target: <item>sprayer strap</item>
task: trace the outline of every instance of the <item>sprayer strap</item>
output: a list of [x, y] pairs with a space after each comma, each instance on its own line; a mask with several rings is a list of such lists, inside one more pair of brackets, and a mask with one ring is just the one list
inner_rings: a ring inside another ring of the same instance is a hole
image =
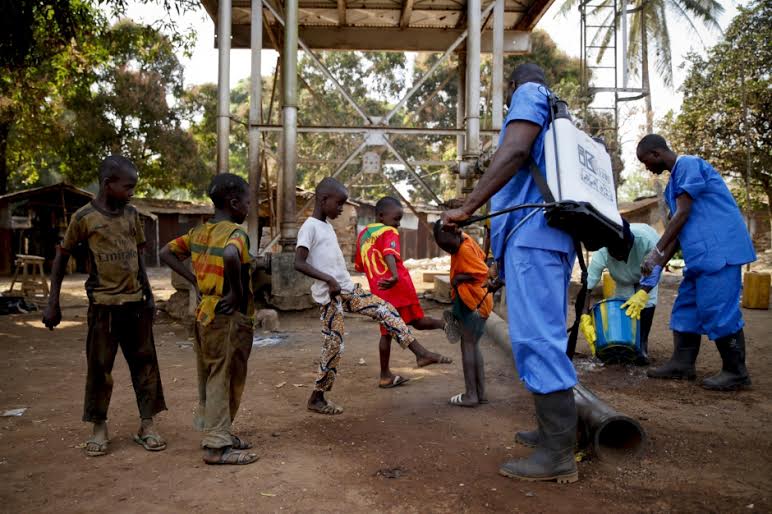
[[568, 330], [568, 341], [566, 353], [570, 359], [573, 359], [577, 343], [580, 319], [584, 309], [588, 287], [588, 273], [582, 250], [582, 244], [578, 239], [574, 238], [574, 245], [581, 272], [581, 285], [580, 290], [575, 301], [575, 319], [573, 324]]
[[544, 202], [549, 203], [554, 203], [555, 200], [544, 176], [540, 170], [536, 165], [532, 157], [530, 158], [529, 167], [530, 173], [534, 182], [542, 195]]

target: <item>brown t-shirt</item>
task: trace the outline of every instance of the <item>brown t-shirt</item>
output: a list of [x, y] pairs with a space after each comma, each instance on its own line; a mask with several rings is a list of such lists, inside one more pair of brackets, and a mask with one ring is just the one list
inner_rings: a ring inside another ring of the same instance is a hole
[[144, 228], [138, 212], [133, 206], [127, 205], [120, 214], [109, 214], [100, 209], [91, 201], [74, 213], [60, 247], [65, 251], [71, 253], [82, 243], [87, 247], [90, 260], [90, 273], [85, 285], [89, 300], [94, 303], [108, 305], [115, 305], [131, 302], [141, 301], [143, 296], [142, 286], [139, 276], [139, 251], [145, 243]]

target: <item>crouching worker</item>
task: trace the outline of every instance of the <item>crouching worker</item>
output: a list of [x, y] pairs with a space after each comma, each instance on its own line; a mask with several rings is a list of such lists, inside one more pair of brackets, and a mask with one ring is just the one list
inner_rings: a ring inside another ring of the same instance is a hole
[[701, 335], [705, 334], [715, 343], [723, 362], [721, 373], [703, 380], [702, 387], [714, 390], [732, 390], [750, 386], [751, 382], [745, 362], [744, 322], [740, 308], [742, 277], [741, 266], [756, 259], [755, 251], [738, 206], [722, 178], [708, 162], [696, 156], [676, 155], [660, 135], [650, 134], [641, 139], [637, 147], [637, 158], [655, 175], [670, 169], [670, 179], [663, 196], [673, 217], [660, 240], [644, 261], [641, 271], [646, 275], [665, 265], [680, 246], [686, 266], [683, 279], [673, 306], [670, 325], [674, 335], [674, 350], [670, 361], [660, 367], [647, 371], [650, 378], [692, 380], [696, 379], [695, 364], [700, 348]]
[[[460, 231], [447, 231], [442, 229], [442, 225], [439, 220], [433, 227], [435, 241], [439, 247], [451, 255], [450, 275], [453, 303], [451, 313], [460, 325], [462, 358], [465, 386], [465, 391], [450, 398], [449, 403], [454, 406], [473, 407], [486, 403], [483, 357], [479, 347], [479, 342], [484, 330], [485, 322], [491, 313], [493, 305], [493, 285], [488, 283], [488, 267], [485, 263], [485, 256], [482, 250], [474, 240]], [[486, 284], [489, 288], [486, 292]]]
[[49, 303], [43, 314], [43, 323], [51, 330], [62, 321], [59, 300], [62, 281], [69, 257], [76, 248], [83, 246], [87, 249], [90, 262], [90, 273], [85, 285], [89, 301], [86, 349], [87, 371], [83, 421], [93, 423], [93, 436], [86, 442], [85, 453], [92, 457], [106, 455], [108, 448], [107, 414], [113, 387], [112, 370], [119, 345], [129, 368], [142, 422], [133, 440], [149, 451], [163, 451], [167, 444], [154, 428], [153, 417], [166, 408], [152, 330], [155, 307], [153, 295], [144, 267], [142, 251], [145, 245], [144, 230], [137, 210], [129, 204], [138, 180], [137, 170], [130, 160], [121, 156], [109, 156], [101, 163], [99, 169], [99, 191], [95, 199], [75, 212], [59, 247], [53, 265]]
[[[232, 434], [231, 427], [239, 407], [246, 380], [248, 359], [252, 348], [253, 329], [252, 318], [254, 308], [249, 283], [250, 268], [249, 237], [240, 227], [247, 215], [250, 200], [247, 183], [236, 175], [225, 173], [216, 176], [209, 185], [208, 194], [214, 205], [215, 213], [212, 219], [169, 243], [161, 252], [161, 260], [196, 287], [202, 297], [196, 311], [195, 336], [199, 393], [199, 403], [196, 425], [204, 431], [202, 446], [204, 450], [203, 461], [208, 464], [251, 464], [259, 458], [249, 451], [251, 444]], [[182, 263], [188, 256], [192, 259], [193, 274]]]
[[332, 389], [344, 347], [344, 312], [360, 314], [377, 320], [399, 344], [403, 349], [407, 348], [415, 354], [419, 366], [440, 363], [450, 363], [450, 359], [429, 351], [420, 344], [392, 305], [354, 284], [349, 273], [333, 227], [328, 221], [336, 219], [342, 212], [343, 207], [348, 198], [348, 192], [340, 182], [329, 177], [322, 180], [316, 187], [314, 209], [311, 216], [305, 221], [298, 232], [295, 259], [295, 269], [315, 280], [311, 288], [313, 300], [320, 304], [323, 341], [318, 374], [313, 391], [307, 403], [308, 410], [327, 415], [336, 415], [343, 412], [343, 408], [326, 399], [324, 395]]
[[[641, 273], [641, 264], [657, 243], [659, 236], [653, 228], [645, 224], [629, 224], [624, 221], [624, 239], [619, 245], [603, 248], [593, 253], [588, 269], [588, 291], [599, 285], [603, 271], [607, 268], [616, 285], [615, 296], [628, 299], [624, 306], [628, 315], [636, 319], [640, 319], [640, 349], [633, 363], [642, 366], [648, 365], [648, 338], [652, 324], [657, 301], [657, 281], [659, 273], [654, 277], [643, 277]], [[590, 345], [594, 345], [597, 337], [591, 316], [585, 312], [582, 316], [580, 326], [585, 337]], [[589, 296], [586, 305], [588, 313], [591, 305]], [[604, 355], [597, 355], [600, 359], [606, 361]]]

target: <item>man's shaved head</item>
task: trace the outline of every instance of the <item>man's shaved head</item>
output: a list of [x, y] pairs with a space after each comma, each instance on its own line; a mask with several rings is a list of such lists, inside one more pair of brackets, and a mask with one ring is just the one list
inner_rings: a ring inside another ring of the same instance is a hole
[[653, 150], [664, 150], [671, 151], [664, 137], [657, 134], [648, 134], [640, 140], [637, 146], [637, 153], [641, 154], [641, 155], [649, 152]]
[[518, 86], [528, 82], [533, 82], [546, 85], [546, 78], [544, 72], [541, 67], [533, 63], [525, 63], [517, 66], [513, 71], [511, 75], [510, 80]]
[[669, 147], [665, 139], [661, 136], [657, 134], [648, 134], [641, 139], [637, 146], [636, 155], [639, 161], [650, 171], [656, 174], [660, 174], [667, 170], [672, 170], [677, 156], [674, 153]]

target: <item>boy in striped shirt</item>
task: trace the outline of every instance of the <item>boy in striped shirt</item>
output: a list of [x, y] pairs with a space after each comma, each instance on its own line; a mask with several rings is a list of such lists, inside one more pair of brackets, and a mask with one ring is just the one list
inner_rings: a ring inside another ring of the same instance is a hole
[[[257, 456], [249, 451], [251, 444], [232, 434], [231, 424], [238, 410], [247, 375], [247, 363], [252, 347], [253, 330], [252, 317], [254, 309], [249, 280], [250, 272], [249, 238], [239, 225], [245, 221], [250, 202], [247, 183], [240, 177], [228, 173], [217, 175], [210, 184], [208, 193], [215, 207], [215, 213], [212, 219], [169, 243], [161, 252], [161, 259], [172, 269], [196, 286], [201, 298], [196, 311], [195, 334], [199, 388], [199, 404], [196, 425], [203, 428], [204, 462], [208, 464], [249, 464], [257, 460]], [[189, 257], [192, 262], [193, 274], [181, 262]]]

